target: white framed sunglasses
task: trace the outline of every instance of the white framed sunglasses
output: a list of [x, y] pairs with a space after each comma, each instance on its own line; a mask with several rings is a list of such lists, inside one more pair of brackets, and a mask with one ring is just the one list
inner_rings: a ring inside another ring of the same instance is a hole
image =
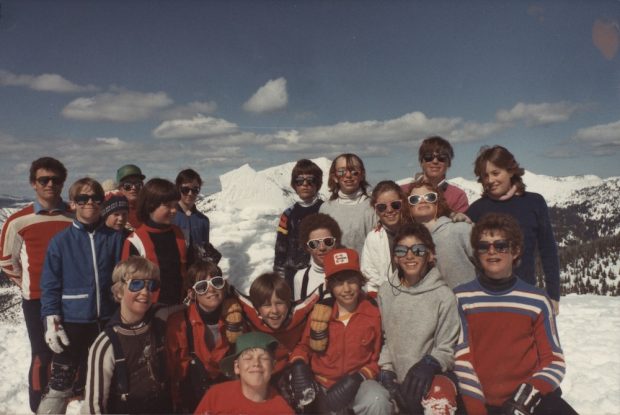
[[220, 290], [224, 288], [226, 280], [223, 276], [215, 276], [208, 279], [197, 281], [192, 287], [196, 294], [201, 295], [205, 294], [208, 290], [211, 285], [214, 289]]

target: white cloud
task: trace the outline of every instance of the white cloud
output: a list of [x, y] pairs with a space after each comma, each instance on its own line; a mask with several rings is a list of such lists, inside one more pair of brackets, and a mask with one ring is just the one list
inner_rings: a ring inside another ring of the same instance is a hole
[[161, 116], [165, 119], [176, 119], [187, 118], [201, 114], [211, 114], [217, 110], [217, 103], [214, 101], [203, 102], [195, 101], [184, 105], [175, 107], [165, 111]]
[[153, 130], [153, 136], [157, 138], [200, 138], [225, 135], [236, 133], [239, 130], [237, 125], [226, 120], [213, 117], [207, 117], [199, 115], [190, 119], [181, 119], [165, 121]]
[[287, 82], [285, 78], [281, 77], [274, 80], [269, 80], [264, 86], [260, 87], [252, 97], [243, 104], [243, 109], [250, 112], [259, 113], [269, 112], [282, 109], [286, 107], [288, 103]]
[[46, 92], [69, 93], [90, 92], [99, 90], [95, 85], [79, 85], [72, 82], [57, 74], [42, 74], [37, 76], [24, 74], [20, 75], [14, 74], [8, 71], [0, 70], [0, 86], [22, 86], [33, 90]]
[[574, 139], [579, 142], [585, 143], [594, 147], [620, 147], [620, 120], [612, 123], [597, 125], [580, 129], [575, 134]]
[[496, 120], [503, 123], [510, 123], [518, 121], [523, 121], [528, 126], [543, 125], [567, 121], [576, 111], [584, 110], [590, 106], [586, 105], [567, 102], [547, 103], [541, 103], [531, 104], [518, 102], [512, 109], [508, 110], [503, 109], [496, 112]]
[[153, 115], [158, 110], [169, 106], [174, 102], [164, 92], [150, 93], [145, 93], [121, 90], [112, 92], [103, 93], [90, 97], [84, 97], [76, 99], [69, 103], [62, 111], [62, 115], [68, 118], [86, 121], [99, 121], [128, 122], [146, 119]]

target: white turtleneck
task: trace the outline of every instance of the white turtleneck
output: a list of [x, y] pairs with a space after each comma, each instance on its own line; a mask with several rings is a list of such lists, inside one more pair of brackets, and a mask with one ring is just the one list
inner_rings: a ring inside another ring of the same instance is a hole
[[294, 281], [294, 300], [300, 300], [303, 281], [305, 273], [309, 269], [308, 280], [308, 284], [306, 292], [307, 296], [318, 287], [325, 283], [325, 275], [323, 267], [317, 264], [311, 256], [309, 268], [306, 268], [300, 270], [295, 274]]

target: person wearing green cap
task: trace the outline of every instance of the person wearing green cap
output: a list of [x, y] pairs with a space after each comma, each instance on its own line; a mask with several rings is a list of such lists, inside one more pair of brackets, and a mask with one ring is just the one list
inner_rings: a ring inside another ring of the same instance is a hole
[[131, 226], [132, 230], [138, 227], [141, 223], [137, 215], [137, 206], [138, 196], [144, 184], [145, 175], [143, 175], [141, 169], [137, 166], [133, 164], [122, 165], [117, 171], [116, 180], [118, 187], [118, 192], [127, 198], [129, 205], [128, 224]]
[[274, 352], [278, 344], [277, 340], [268, 334], [260, 332], [250, 332], [242, 335], [236, 340], [235, 353], [223, 359], [220, 363], [221, 370], [229, 376], [236, 375], [239, 379], [212, 386], [204, 396], [194, 414], [207, 414], [211, 415], [222, 414], [294, 414], [293, 410], [269, 383], [275, 364]]

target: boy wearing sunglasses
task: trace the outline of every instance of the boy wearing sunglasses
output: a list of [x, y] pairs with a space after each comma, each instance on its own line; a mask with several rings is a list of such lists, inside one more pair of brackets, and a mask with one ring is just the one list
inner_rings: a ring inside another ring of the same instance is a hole
[[[124, 235], [105, 226], [101, 217], [101, 207], [104, 197], [104, 191], [98, 182], [90, 178], [84, 178], [75, 182], [69, 190], [71, 205], [75, 212], [76, 218], [71, 226], [55, 235], [50, 242], [46, 256], [41, 279], [41, 314], [45, 327], [45, 339], [53, 353], [49, 390], [42, 399], [37, 413], [64, 413], [70, 396], [83, 393], [88, 348], [115, 311], [116, 306], [110, 294], [112, 270], [120, 258]], [[74, 386], [75, 375], [80, 371]]]
[[209, 387], [226, 379], [219, 370], [219, 363], [229, 351], [230, 345], [227, 335], [226, 313], [230, 307], [225, 306], [225, 301], [228, 296], [228, 286], [220, 268], [212, 262], [200, 262], [194, 264], [189, 268], [186, 283], [188, 308], [170, 316], [167, 323], [166, 349], [171, 380], [171, 389], [174, 411], [178, 413], [193, 413], [196, 407]]
[[158, 266], [145, 258], [133, 256], [118, 263], [112, 273], [112, 292], [114, 300], [120, 304], [104, 330], [96, 339], [89, 351], [85, 399], [81, 407], [81, 413], [86, 414], [121, 413], [133, 414], [140, 413], [170, 413], [172, 409], [168, 384], [164, 343], [166, 320], [168, 316], [175, 308], [164, 308], [154, 305], [154, 294], [158, 292], [160, 285], [160, 272]]
[[459, 385], [468, 414], [534, 415], [553, 414], [577, 414], [561, 397], [560, 384], [565, 374], [566, 366], [559, 340], [555, 318], [550, 300], [544, 291], [525, 282], [513, 273], [522, 253], [523, 236], [519, 225], [511, 215], [490, 213], [482, 217], [472, 229], [471, 239], [480, 273], [477, 279], [457, 287], [455, 291], [457, 298], [462, 330], [456, 349], [455, 371], [459, 379]]
[[51, 157], [42, 157], [32, 162], [29, 174], [29, 181], [35, 193], [35, 201], [8, 217], [4, 224], [0, 237], [0, 265], [4, 274], [22, 290], [22, 308], [31, 349], [31, 362], [28, 376], [30, 409], [35, 412], [40, 402], [42, 392], [47, 385], [48, 371], [52, 353], [45, 342], [44, 329], [41, 318], [41, 301], [40, 279], [46, 252], [50, 239], [60, 231], [71, 225], [73, 218], [68, 206], [60, 197], [67, 174], [67, 170], [61, 162]]
[[278, 226], [275, 246], [274, 271], [282, 275], [292, 289], [295, 275], [298, 271], [307, 267], [309, 263], [310, 256], [299, 239], [300, 222], [309, 215], [317, 213], [323, 202], [319, 197], [318, 193], [322, 185], [323, 173], [319, 166], [310, 160], [300, 159], [294, 166], [291, 175], [291, 185], [300, 199], [285, 210], [280, 217]]
[[[448, 205], [453, 212], [465, 212], [469, 206], [467, 196], [463, 190], [451, 184], [446, 181], [446, 174], [454, 157], [454, 152], [450, 142], [439, 136], [431, 136], [422, 141], [418, 151], [418, 158], [423, 172], [415, 174], [414, 182], [420, 180], [424, 180], [439, 188], [443, 191]], [[401, 186], [406, 195], [410, 193], [411, 183]]]
[[118, 193], [126, 197], [129, 203], [128, 222], [128, 226], [132, 230], [138, 227], [141, 223], [140, 219], [138, 218], [137, 209], [138, 196], [144, 184], [145, 175], [143, 175], [141, 169], [137, 166], [133, 164], [122, 165], [117, 171], [116, 180], [118, 186], [117, 190], [109, 193]]

